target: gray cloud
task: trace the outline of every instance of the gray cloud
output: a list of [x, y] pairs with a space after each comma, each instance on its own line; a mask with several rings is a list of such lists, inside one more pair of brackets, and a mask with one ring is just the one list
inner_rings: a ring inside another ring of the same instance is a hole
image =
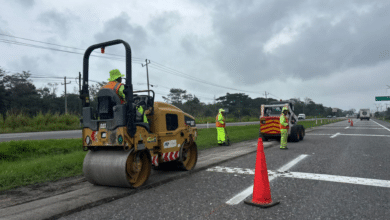
[[[120, 15], [105, 22], [104, 26], [102, 31], [94, 35], [96, 42], [103, 42], [117, 39], [121, 39], [128, 42], [132, 49], [133, 54], [139, 54], [143, 48], [147, 45], [148, 41], [148, 37], [146, 32], [143, 27], [136, 25], [130, 24], [130, 17], [124, 11]], [[123, 54], [123, 48], [115, 48], [110, 50]]]
[[177, 12], [165, 12], [160, 15], [155, 17], [150, 21], [148, 25], [155, 34], [158, 35], [165, 34], [169, 32], [169, 30], [179, 23], [180, 23], [181, 17], [179, 13]]
[[9, 65], [12, 69], [22, 70], [26, 71], [37, 72], [38, 69], [39, 71], [40, 61], [39, 63], [40, 59], [39, 57], [26, 56], [22, 56], [21, 58], [10, 62]]
[[5, 19], [4, 21], [0, 15], [0, 33], [7, 34], [9, 34], [8, 30], [7, 32], [6, 29], [8, 29], [8, 23]]
[[197, 42], [198, 40], [196, 36], [194, 35], [189, 35], [183, 38], [182, 38], [181, 42], [181, 46], [184, 50], [186, 53], [186, 54], [191, 56], [196, 54], [197, 52]]
[[38, 16], [37, 20], [43, 24], [48, 26], [53, 29], [53, 32], [59, 32], [61, 33], [57, 35], [59, 35], [64, 39], [66, 38], [69, 32], [70, 24], [72, 22], [79, 19], [69, 11], [69, 10], [64, 13], [63, 12], [59, 12], [56, 10], [50, 10], [52, 11], [47, 11], [43, 13]]
[[18, 0], [14, 1], [16, 2], [23, 6], [27, 8], [30, 8], [34, 6], [35, 4], [35, 0]]
[[[390, 37], [390, 26], [385, 22], [377, 22], [390, 20], [389, 5], [381, 5], [377, 2], [370, 3], [366, 8], [362, 7], [359, 9], [355, 1], [330, 2], [290, 1], [268, 1], [263, 3], [245, 2], [226, 4], [222, 1], [214, 4], [213, 24], [214, 30], [221, 43], [212, 57], [218, 66], [238, 82], [251, 85], [259, 82], [292, 74], [296, 77], [304, 80], [326, 75], [353, 67], [360, 66], [375, 65], [379, 62], [390, 58], [386, 52], [390, 50], [387, 42]], [[290, 42], [284, 43], [273, 49], [272, 53], [266, 53], [262, 50], [268, 41], [284, 30], [286, 37], [291, 37]], [[297, 27], [291, 27], [291, 24], [297, 25], [294, 19], [302, 20], [301, 25]]]

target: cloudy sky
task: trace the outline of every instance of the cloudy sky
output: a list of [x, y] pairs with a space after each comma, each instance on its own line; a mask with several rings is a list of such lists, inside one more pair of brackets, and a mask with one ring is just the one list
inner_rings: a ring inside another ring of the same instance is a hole
[[[381, 0], [375, 1], [331, 1], [293, 1], [289, 0], [269, 1], [232, 1], [222, 0], [218, 1], [200, 0], [196, 1], [180, 0], [151, 1], [147, 0], [85, 0], [50, 1], [36, 0], [0, 0], [0, 67], [12, 72], [29, 70], [33, 76], [46, 78], [34, 78], [34, 84], [39, 88], [50, 83], [59, 82], [58, 95], [64, 92], [63, 80], [49, 77], [67, 77], [70, 83], [66, 89], [72, 93], [78, 86], [75, 79], [82, 70], [82, 59], [85, 49], [94, 44], [116, 39], [123, 39], [131, 45], [133, 56], [133, 84], [136, 89], [146, 89], [146, 69], [140, 65], [146, 59], [150, 60], [149, 69], [150, 84], [154, 85], [158, 101], [168, 94], [170, 88], [181, 88], [198, 97], [202, 102], [209, 103], [216, 97], [241, 92], [253, 98], [264, 97], [267, 91], [269, 97], [280, 99], [298, 98], [302, 100], [307, 97], [328, 107], [336, 107], [344, 110], [366, 108], [376, 110], [375, 103], [384, 105], [389, 102], [375, 102], [375, 96], [390, 95], [390, 57], [390, 2]], [[108, 80], [110, 69], [116, 68], [125, 73], [124, 48], [120, 45], [106, 48], [106, 55], [97, 51], [90, 60], [90, 80], [100, 81]], [[45, 44], [36, 41], [51, 43]]]

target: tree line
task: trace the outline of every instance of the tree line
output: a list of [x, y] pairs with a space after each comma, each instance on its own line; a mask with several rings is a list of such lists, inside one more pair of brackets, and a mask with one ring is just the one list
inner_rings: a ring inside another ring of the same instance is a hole
[[[60, 96], [55, 95], [58, 88], [58, 83], [49, 83], [41, 88], [36, 88], [31, 79], [31, 74], [27, 71], [10, 75], [0, 68], [0, 113], [4, 118], [11, 114], [18, 114], [23, 113], [32, 117], [41, 112], [45, 114], [49, 112], [63, 114], [65, 113], [65, 93]], [[252, 98], [244, 93], [228, 93], [215, 99], [213, 103], [208, 104], [201, 102], [195, 94], [189, 94], [186, 90], [179, 88], [172, 88], [167, 96], [163, 96], [164, 101], [174, 105], [195, 117], [212, 117], [216, 115], [219, 108], [223, 108], [227, 110], [227, 115], [239, 118], [247, 116], [252, 117], [259, 117], [260, 113], [260, 108], [262, 104], [268, 104], [273, 101], [277, 101], [277, 99], [260, 97], [256, 98]], [[355, 113], [355, 109], [344, 111], [338, 108], [337, 112], [332, 112], [332, 108], [321, 105], [323, 104], [315, 103], [311, 98], [305, 98], [303, 101], [298, 98], [291, 98], [290, 101], [294, 102], [295, 110], [295, 114], [304, 113], [308, 116], [326, 117], [328, 115], [342, 116]], [[81, 115], [81, 103], [78, 92], [76, 91], [67, 94], [67, 109], [70, 114]], [[97, 101], [96, 96], [100, 88], [108, 82], [102, 82], [90, 85], [90, 93], [91, 105], [95, 110], [97, 106]]]

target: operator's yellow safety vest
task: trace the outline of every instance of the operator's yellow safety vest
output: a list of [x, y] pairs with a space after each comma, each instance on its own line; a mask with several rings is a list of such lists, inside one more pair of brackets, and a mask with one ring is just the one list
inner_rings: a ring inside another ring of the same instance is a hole
[[[136, 108], [139, 113], [142, 114], [144, 113], [144, 110], [142, 106], [139, 106]], [[144, 115], [143, 122], [146, 123], [148, 123], [148, 120], [145, 114]]]

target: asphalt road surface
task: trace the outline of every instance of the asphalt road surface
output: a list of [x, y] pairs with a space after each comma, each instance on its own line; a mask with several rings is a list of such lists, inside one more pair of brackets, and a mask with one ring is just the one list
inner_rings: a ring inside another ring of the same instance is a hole
[[[64, 139], [81, 138], [82, 134], [82, 130], [70, 130], [66, 131], [58, 131], [38, 132], [18, 133], [0, 134], [0, 142], [2, 142], [14, 140], [35, 140], [56, 139]], [[258, 121], [256, 122], [245, 122], [227, 123], [226, 126], [241, 126], [255, 124], [259, 124], [260, 122]], [[198, 129], [207, 128], [213, 128], [215, 127], [215, 123], [211, 123], [207, 124], [198, 124], [197, 127]]]
[[354, 119], [353, 127], [346, 121], [326, 125], [307, 133], [304, 140], [296, 143], [288, 143], [288, 150], [281, 150], [277, 147], [266, 148], [265, 152], [273, 201], [280, 201], [279, 205], [266, 209], [244, 204], [243, 200], [247, 198], [251, 199], [256, 161], [256, 152], [220, 164], [181, 179], [98, 206], [65, 216], [59, 219], [202, 219], [389, 219], [390, 213], [390, 147], [390, 124], [385, 122], [376, 120], [364, 121]]

